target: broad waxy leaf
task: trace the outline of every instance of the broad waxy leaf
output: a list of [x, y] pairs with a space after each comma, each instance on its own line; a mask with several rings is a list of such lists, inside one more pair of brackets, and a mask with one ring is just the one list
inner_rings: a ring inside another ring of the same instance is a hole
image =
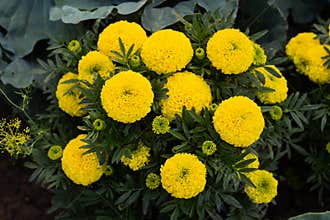
[[[54, 21], [61, 20], [65, 23], [77, 24], [82, 21], [87, 20], [94, 19], [105, 18], [115, 9], [117, 9], [119, 14], [125, 15], [130, 14], [139, 10], [148, 0], [141, 0], [137, 2], [125, 2], [117, 5], [117, 4], [110, 5], [109, 1], [107, 6], [102, 6], [97, 4], [91, 5], [95, 1], [85, 2], [85, 1], [76, 6], [66, 5], [59, 7], [55, 7], [51, 8], [50, 13], [50, 20]], [[84, 6], [85, 3], [89, 6]], [[86, 8], [89, 9], [90, 10], [86, 10]], [[92, 10], [95, 9], [97, 10]]]
[[[275, 5], [273, 1], [257, 0], [240, 0], [240, 8], [245, 9], [240, 11], [239, 21], [240, 27], [243, 30], [249, 29], [251, 34], [256, 33], [260, 31], [267, 30], [269, 31], [265, 36], [258, 41], [262, 46], [265, 50], [268, 57], [271, 58], [283, 47], [286, 41], [286, 37], [288, 26], [286, 19], [279, 8]], [[253, 7], [250, 6], [253, 5]]]
[[155, 8], [155, 3], [146, 6], [142, 15], [142, 25], [148, 30], [153, 32], [162, 29], [179, 21], [178, 15], [182, 17], [193, 14], [196, 4], [204, 8], [208, 11], [212, 11], [219, 10], [219, 14], [230, 15], [235, 19], [237, 11], [238, 5], [238, 0], [217, 1], [207, 0], [191, 0], [189, 1], [184, 1], [179, 3], [172, 7]]
[[23, 88], [29, 86], [36, 77], [42, 73], [44, 71], [34, 66], [30, 63], [20, 58], [15, 58], [9, 65], [5, 67], [3, 71], [1, 73], [1, 78], [0, 76], [1, 81], [5, 84], [10, 84], [17, 88]]
[[62, 41], [73, 38], [80, 32], [80, 26], [76, 26], [64, 24], [61, 22], [57, 22], [49, 21], [49, 9], [52, 5], [52, 0], [32, 0], [28, 1], [24, 0], [14, 0], [9, 2], [5, 0], [1, 0], [0, 3], [0, 25], [7, 30], [7, 34], [1, 39], [1, 45], [8, 50], [20, 57], [22, 57], [28, 54], [32, 51], [34, 46], [39, 40], [46, 39], [53, 39], [58, 41]]

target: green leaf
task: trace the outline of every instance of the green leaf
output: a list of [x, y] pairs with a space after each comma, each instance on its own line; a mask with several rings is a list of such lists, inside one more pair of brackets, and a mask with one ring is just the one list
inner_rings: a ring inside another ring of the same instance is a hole
[[236, 198], [228, 194], [220, 194], [221, 198], [229, 205], [231, 205], [237, 208], [242, 208], [241, 204], [240, 204]]
[[5, 48], [11, 51], [20, 57], [22, 57], [30, 53], [36, 43], [40, 40], [49, 38], [58, 41], [63, 41], [69, 39], [76, 38], [79, 33], [81, 33], [81, 26], [66, 25], [61, 22], [57, 22], [49, 21], [49, 10], [52, 5], [52, 0], [13, 0], [9, 2], [7, 1], [0, 1], [0, 12], [1, 16], [0, 21], [0, 25], [8, 31], [4, 38], [1, 38], [1, 45]]
[[330, 219], [330, 211], [325, 211], [327, 212], [317, 213], [307, 213], [293, 217], [289, 218], [289, 220], [326, 220]]
[[1, 81], [5, 84], [10, 84], [15, 87], [18, 88], [23, 88], [28, 86], [32, 84], [33, 80], [41, 76], [40, 74], [45, 72], [43, 70], [37, 67], [33, 64], [28, 62], [23, 59], [19, 58], [15, 58], [9, 65], [4, 68], [1, 74]]
[[127, 198], [126, 205], [129, 206], [135, 202], [136, 202], [136, 201], [140, 195], [140, 192], [142, 191], [138, 191], [134, 192], [128, 199]]
[[132, 193], [132, 191], [129, 191], [121, 195], [115, 203], [115, 205], [121, 204], [129, 198]]
[[262, 45], [269, 59], [273, 58], [277, 51], [281, 49], [286, 42], [286, 37], [288, 26], [287, 21], [278, 7], [274, 3], [274, 1], [258, 0], [254, 0], [252, 4], [250, 0], [242, 0], [239, 2], [240, 6], [240, 11], [241, 13], [239, 17], [240, 21], [237, 22], [242, 30], [250, 29], [250, 33], [256, 33], [261, 31], [268, 30], [268, 32], [258, 43]]
[[281, 75], [277, 72], [271, 67], [267, 66], [263, 67], [265, 68], [265, 70], [274, 76], [278, 78], [281, 78]]
[[259, 71], [255, 70], [256, 75], [258, 79], [259, 79], [262, 84], [265, 84], [265, 78], [263, 74]]
[[110, 0], [106, 5], [97, 4], [97, 0], [92, 0], [90, 1], [83, 1], [82, 3], [80, 0], [78, 5], [67, 1], [68, 5], [62, 4], [57, 7], [52, 7], [50, 11], [50, 21], [56, 21], [61, 20], [65, 23], [77, 24], [82, 21], [94, 19], [106, 18], [115, 8], [119, 14], [126, 15], [133, 13], [139, 10], [142, 6], [146, 4], [147, 0], [141, 0], [137, 2], [124, 2], [118, 5], [112, 4]]
[[230, 20], [233, 23], [236, 17], [238, 6], [238, 0], [217, 1], [211, 0], [191, 0], [180, 2], [173, 7], [157, 7], [153, 4], [148, 4], [145, 8], [141, 18], [143, 27], [148, 30], [154, 32], [158, 30], [162, 29], [179, 21], [179, 18], [187, 15], [191, 15], [194, 13], [194, 9], [197, 4], [202, 7], [207, 11], [214, 11], [218, 10], [219, 14], [224, 16], [218, 19], [224, 21]]
[[174, 6], [173, 8], [169, 7], [158, 8], [154, 8], [152, 4], [147, 5], [144, 10], [141, 19], [143, 27], [148, 30], [152, 32], [162, 29], [172, 24], [176, 23], [180, 19], [175, 15], [177, 14], [183, 17], [187, 15], [193, 14], [193, 11], [195, 6], [195, 2], [194, 0], [190, 0], [190, 1], [181, 2]]
[[170, 130], [170, 132], [169, 133], [176, 138], [183, 141], [186, 141], [186, 139], [183, 135], [178, 132], [174, 130]]
[[282, 15], [283, 13], [285, 17], [288, 17], [289, 13], [290, 13], [292, 17], [294, 22], [299, 23], [308, 23], [313, 21], [319, 14], [323, 7], [330, 3], [328, 2], [330, 1], [309, 0], [276, 0], [274, 2], [281, 11]]

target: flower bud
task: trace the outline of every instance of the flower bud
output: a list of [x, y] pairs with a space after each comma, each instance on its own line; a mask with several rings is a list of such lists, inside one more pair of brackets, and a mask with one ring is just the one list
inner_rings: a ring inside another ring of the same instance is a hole
[[200, 47], [196, 49], [195, 52], [195, 56], [196, 56], [198, 60], [203, 60], [205, 57], [205, 50], [202, 48]]

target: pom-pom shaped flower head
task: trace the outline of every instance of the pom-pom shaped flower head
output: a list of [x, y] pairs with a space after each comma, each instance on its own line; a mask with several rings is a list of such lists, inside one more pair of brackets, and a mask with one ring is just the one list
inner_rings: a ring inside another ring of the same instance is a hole
[[210, 88], [203, 78], [190, 72], [181, 72], [173, 75], [168, 78], [166, 83], [164, 87], [168, 89], [167, 96], [168, 94], [168, 98], [161, 101], [160, 103], [162, 110], [163, 115], [170, 120], [174, 119], [175, 114], [181, 115], [183, 106], [189, 109], [195, 108], [196, 112], [199, 113], [203, 107], [209, 107], [212, 101], [212, 97]]
[[81, 140], [87, 136], [85, 135], [79, 135], [68, 143], [63, 151], [62, 162], [62, 168], [67, 177], [73, 181], [74, 183], [79, 184], [86, 186], [91, 184], [97, 181], [101, 178], [104, 169], [103, 165], [100, 165], [97, 156], [95, 152], [83, 155], [86, 149], [79, 148], [87, 144]]
[[79, 117], [84, 115], [86, 111], [80, 110], [85, 106], [81, 104], [80, 104], [83, 98], [80, 91], [77, 89], [69, 90], [76, 84], [72, 83], [65, 83], [66, 81], [71, 80], [77, 79], [77, 74], [76, 74], [69, 72], [62, 76], [62, 77], [59, 81], [57, 87], [56, 93], [56, 97], [58, 101], [59, 108], [68, 114], [72, 116], [77, 116]]
[[147, 38], [146, 32], [144, 30], [140, 25], [134, 22], [118, 21], [118, 22], [111, 24], [104, 29], [102, 33], [100, 33], [99, 38], [97, 44], [99, 51], [106, 55], [116, 59], [116, 55], [110, 51], [122, 52], [121, 51], [119, 43], [119, 38], [121, 39], [124, 45], [126, 52], [134, 43], [132, 54], [134, 54], [142, 45]]
[[297, 57], [304, 56], [304, 55], [310, 48], [320, 44], [319, 40], [317, 39], [316, 38], [316, 34], [309, 32], [303, 32], [305, 33], [300, 33], [296, 36], [290, 39], [290, 40], [286, 46], [286, 53], [290, 59], [294, 59], [294, 57]]
[[150, 150], [150, 149], [141, 142], [140, 142], [137, 149], [131, 152], [131, 153], [130, 157], [124, 155], [121, 157], [121, 161], [123, 164], [127, 166], [134, 171], [136, 171], [142, 168], [149, 162]]
[[308, 76], [309, 79], [315, 83], [322, 84], [326, 83], [326, 82], [330, 81], [330, 70], [324, 65], [325, 61], [324, 57], [328, 55], [326, 51], [323, 46], [317, 38], [316, 40], [316, 34], [312, 33], [300, 33], [295, 37], [290, 40], [286, 46], [286, 52], [289, 58], [292, 59], [298, 71]]
[[213, 121], [215, 129], [219, 134], [221, 138], [228, 143], [233, 145], [237, 147], [247, 147], [249, 146], [259, 139], [265, 125], [264, 119], [262, 114], [261, 109], [257, 104], [247, 97], [243, 96], [236, 96], [225, 100], [221, 102], [216, 111], [213, 117]]
[[273, 177], [272, 173], [269, 172], [264, 170], [257, 170], [246, 174], [248, 177], [256, 187], [245, 185], [244, 190], [245, 192], [252, 201], [257, 204], [266, 203], [270, 203], [277, 194], [277, 189], [278, 181]]
[[164, 29], [166, 30], [161, 30], [154, 33], [146, 40], [142, 47], [141, 51], [141, 55], [142, 59], [145, 64], [150, 70], [154, 71], [159, 74], [162, 74], [179, 71], [183, 68], [189, 63], [193, 56], [193, 49], [191, 45], [190, 41], [183, 33], [169, 29]]
[[163, 188], [175, 198], [180, 198], [189, 199], [197, 195], [204, 190], [206, 183], [206, 168], [204, 164], [199, 160], [197, 156], [192, 154], [186, 153], [179, 153], [166, 160], [165, 164], [160, 168], [161, 181]]
[[[309, 48], [304, 54], [299, 57], [298, 56], [294, 58], [294, 63], [299, 71], [308, 76], [309, 79], [313, 82], [318, 84], [322, 84], [326, 83], [330, 81], [330, 69], [329, 69], [324, 65], [325, 61], [324, 57], [328, 55], [328, 54], [324, 48], [325, 47], [320, 44], [319, 45]], [[327, 48], [330, 49], [329, 45]]]
[[125, 123], [132, 123], [141, 119], [147, 115], [150, 111], [154, 96], [150, 82], [144, 77], [139, 73], [134, 72], [130, 70], [128, 71], [124, 71], [117, 74], [105, 82], [101, 92], [101, 100], [103, 108], [107, 112], [108, 116], [117, 121]]
[[223, 29], [215, 33], [210, 39], [207, 44], [207, 55], [213, 66], [220, 70], [225, 74], [237, 74], [245, 72], [251, 65], [253, 63], [255, 55], [255, 50], [252, 41], [243, 33], [236, 29]]
[[[269, 92], [258, 92], [257, 95], [258, 99], [262, 102], [266, 104], [273, 104], [277, 103], [282, 102], [287, 98], [288, 87], [287, 86], [287, 82], [285, 78], [275, 65], [268, 65], [264, 67], [262, 67], [256, 68], [255, 71], [263, 75], [266, 82], [262, 85], [265, 87], [273, 89], [275, 91]], [[279, 77], [275, 76], [265, 69], [267, 68], [271, 69], [276, 72]]]
[[111, 72], [114, 72], [115, 68], [115, 67], [111, 60], [105, 55], [97, 51], [91, 51], [81, 58], [81, 59], [78, 64], [78, 79], [81, 80], [85, 80], [92, 84], [93, 84], [95, 79], [98, 75], [105, 79], [109, 78]]

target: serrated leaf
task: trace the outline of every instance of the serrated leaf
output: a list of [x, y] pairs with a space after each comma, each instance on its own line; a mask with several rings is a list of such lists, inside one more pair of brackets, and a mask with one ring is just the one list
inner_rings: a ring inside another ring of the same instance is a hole
[[241, 208], [243, 207], [241, 205], [236, 198], [228, 194], [220, 194], [221, 198], [229, 205], [231, 205], [235, 207], [240, 209]]

